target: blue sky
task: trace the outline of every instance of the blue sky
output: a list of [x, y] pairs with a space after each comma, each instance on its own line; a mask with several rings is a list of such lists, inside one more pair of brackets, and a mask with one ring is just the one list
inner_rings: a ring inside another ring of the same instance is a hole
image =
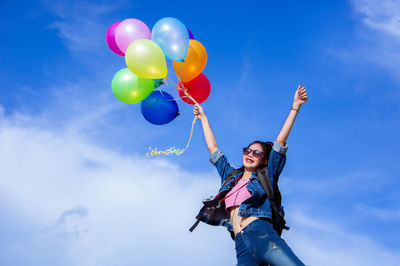
[[[296, 1], [232, 2], [206, 1], [198, 4], [176, 1], [28, 1], [23, 2], [1, 1], [0, 84], [0, 215], [4, 218], [1, 229], [0, 265], [117, 265], [184, 265], [189, 260], [200, 265], [231, 265], [235, 263], [233, 243], [223, 229], [201, 225], [192, 235], [187, 232], [203, 199], [218, 190], [218, 177], [210, 162], [200, 123], [196, 124], [192, 142], [186, 153], [180, 156], [146, 159], [148, 147], [167, 148], [171, 146], [185, 147], [193, 117], [191, 106], [179, 101], [181, 115], [170, 124], [159, 126], [151, 125], [142, 117], [139, 104], [128, 105], [118, 101], [111, 92], [111, 79], [116, 72], [125, 66], [124, 59], [110, 52], [105, 41], [106, 30], [112, 23], [128, 18], [139, 18], [151, 28], [160, 18], [171, 16], [183, 21], [207, 50], [208, 62], [204, 72], [211, 81], [211, 95], [203, 105], [220, 147], [235, 166], [240, 166], [241, 148], [256, 139], [274, 141], [289, 112], [297, 84], [302, 83], [308, 91], [309, 101], [301, 109], [288, 140], [289, 147], [287, 162], [280, 180], [288, 222], [293, 229], [282, 236], [307, 265], [392, 265], [400, 263], [400, 240], [396, 237], [400, 224], [399, 171], [400, 83], [400, 4], [393, 0], [351, 0], [300, 3]], [[212, 255], [206, 262], [200, 259], [205, 252]], [[169, 78], [174, 79], [173, 68], [169, 65]], [[171, 88], [163, 89], [176, 96]], [[168, 217], [167, 221], [154, 217]]]

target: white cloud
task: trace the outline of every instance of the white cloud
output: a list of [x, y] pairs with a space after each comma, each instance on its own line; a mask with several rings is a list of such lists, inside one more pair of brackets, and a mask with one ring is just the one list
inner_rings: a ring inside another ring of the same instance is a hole
[[[225, 229], [201, 225], [192, 234], [187, 231], [194, 221], [194, 217], [201, 205], [200, 201], [216, 191], [219, 179], [213, 171], [195, 174], [183, 170], [171, 160], [159, 159], [148, 160], [135, 154], [124, 156], [101, 147], [91, 142], [81, 133], [74, 133], [35, 126], [35, 119], [25, 116], [23, 120], [15, 116], [0, 119], [0, 167], [2, 171], [0, 179], [0, 213], [7, 212], [2, 206], [7, 205], [12, 220], [6, 223], [9, 231], [29, 231], [25, 234], [9, 236], [0, 254], [1, 261], [6, 261], [8, 265], [25, 265], [27, 260], [32, 264], [51, 265], [233, 265], [235, 261], [234, 245]], [[336, 225], [341, 220], [327, 222], [319, 217], [309, 218], [301, 212], [294, 212], [290, 214], [294, 228], [283, 235], [297, 255], [309, 265], [377, 265], [397, 265], [400, 261], [399, 257], [367, 237], [357, 236]]]
[[[22, 240], [18, 244], [34, 250], [38, 247], [46, 249], [61, 242], [59, 252], [65, 255], [73, 265], [122, 265], [123, 261], [136, 265], [180, 265], [192, 256], [209, 253], [210, 257], [205, 258], [196, 265], [214, 261], [220, 263], [234, 262], [233, 244], [224, 230], [213, 230], [202, 227], [192, 234], [188, 231], [200, 206], [201, 199], [215, 192], [219, 182], [215, 174], [207, 173], [194, 175], [183, 170], [173, 163], [166, 160], [151, 160], [135, 155], [125, 157], [103, 149], [76, 135], [67, 135], [61, 131], [53, 131], [35, 128], [32, 121], [28, 125], [5, 118], [1, 121], [0, 132], [0, 166], [2, 170], [0, 181], [0, 202], [7, 203], [24, 222], [26, 227], [36, 227], [33, 243], [22, 244], [26, 239]], [[211, 231], [220, 237], [213, 237], [210, 242]], [[33, 256], [30, 252], [20, 256]], [[116, 264], [110, 262], [121, 260]], [[40, 253], [45, 250], [35, 250]]]
[[370, 27], [377, 30], [382, 31], [391, 35], [395, 36], [400, 39], [400, 2], [396, 0], [352, 0], [355, 10], [363, 16], [363, 22]]
[[[342, 60], [347, 64], [352, 62], [362, 68], [370, 64], [378, 65], [389, 71], [394, 79], [399, 80], [400, 74], [398, 65], [400, 64], [400, 2], [395, 0], [351, 0], [354, 12], [361, 17], [361, 20], [366, 27], [360, 27], [357, 34], [353, 40], [354, 48], [350, 51], [335, 51]], [[388, 99], [398, 99], [398, 94], [396, 90], [394, 93], [386, 92]]]
[[295, 212], [290, 214], [294, 219], [296, 230], [288, 234], [287, 241], [293, 242], [292, 247], [298, 253], [303, 254], [303, 260], [308, 265], [341, 265], [345, 266], [372, 265], [400, 265], [400, 256], [383, 247], [380, 243], [365, 236], [358, 235], [338, 226], [340, 218], [335, 222], [319, 217], [316, 219], [312, 219], [299, 212]]
[[381, 208], [370, 206], [361, 205], [361, 204], [356, 206], [356, 210], [362, 215], [366, 217], [382, 220], [387, 221], [399, 221], [400, 219], [400, 209]]

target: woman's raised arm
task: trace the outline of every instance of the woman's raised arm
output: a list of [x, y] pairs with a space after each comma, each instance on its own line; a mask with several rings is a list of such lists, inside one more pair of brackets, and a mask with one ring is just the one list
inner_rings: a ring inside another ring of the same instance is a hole
[[207, 117], [204, 112], [203, 108], [199, 105], [196, 105], [193, 110], [194, 115], [201, 121], [205, 139], [208, 148], [211, 155], [218, 149], [218, 146], [215, 138], [208, 121]]
[[276, 140], [281, 145], [285, 146], [286, 142], [297, 115], [301, 106], [302, 105], [308, 100], [308, 96], [306, 91], [304, 87], [303, 88], [300, 83], [296, 91], [293, 104], [289, 114], [280, 132]]

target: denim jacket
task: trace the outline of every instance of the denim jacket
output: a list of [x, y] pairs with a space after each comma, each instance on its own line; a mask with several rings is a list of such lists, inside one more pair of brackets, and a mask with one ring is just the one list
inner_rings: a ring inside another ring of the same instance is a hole
[[[247, 190], [250, 192], [251, 196], [240, 204], [238, 215], [244, 217], [260, 217], [271, 218], [272, 216], [270, 202], [260, 182], [257, 177], [257, 172], [253, 172], [246, 186]], [[275, 141], [268, 160], [268, 172], [272, 187], [277, 184], [278, 180], [286, 161], [286, 154], [288, 147], [288, 145], [283, 146]], [[229, 163], [225, 155], [218, 149], [210, 156], [210, 162], [215, 165], [221, 178], [221, 185], [224, 183], [228, 175], [234, 168]], [[219, 193], [213, 198], [218, 199], [222, 199], [228, 192], [238, 181], [242, 173], [239, 172], [224, 186], [219, 189]], [[234, 231], [228, 214], [220, 221], [220, 225], [225, 226], [230, 232]]]

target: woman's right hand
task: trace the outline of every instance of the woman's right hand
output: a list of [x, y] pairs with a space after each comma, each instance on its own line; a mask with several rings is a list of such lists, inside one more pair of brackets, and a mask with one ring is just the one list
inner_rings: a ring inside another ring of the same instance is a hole
[[203, 108], [199, 105], [197, 104], [194, 106], [193, 113], [198, 119], [202, 120], [205, 116], [205, 114]]

